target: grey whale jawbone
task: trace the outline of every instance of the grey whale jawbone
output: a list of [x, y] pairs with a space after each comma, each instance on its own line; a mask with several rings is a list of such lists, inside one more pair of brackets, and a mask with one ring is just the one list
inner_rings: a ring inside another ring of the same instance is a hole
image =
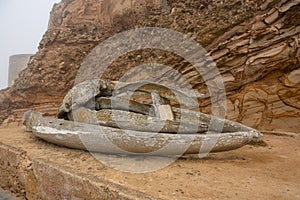
[[241, 147], [254, 140], [254, 141], [261, 140], [262, 134], [255, 130], [247, 127], [233, 132], [228, 132], [217, 134], [177, 134], [159, 133], [143, 132], [132, 130], [125, 130], [114, 128], [57, 119], [51, 118], [44, 118], [40, 112], [29, 111], [24, 114], [23, 123], [27, 126], [27, 131], [31, 131], [36, 136], [48, 142], [71, 148], [86, 150], [93, 152], [97, 152], [113, 154], [154, 155], [164, 156], [188, 154], [198, 154], [201, 149], [201, 153], [214, 152], [219, 152], [233, 150]]

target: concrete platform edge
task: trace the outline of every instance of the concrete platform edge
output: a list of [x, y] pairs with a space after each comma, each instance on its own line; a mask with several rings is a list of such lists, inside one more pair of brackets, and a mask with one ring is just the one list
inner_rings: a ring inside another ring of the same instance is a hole
[[152, 196], [136, 190], [131, 189], [104, 179], [97, 178], [84, 173], [79, 173], [72, 169], [43, 159], [30, 159], [26, 152], [20, 149], [4, 144], [0, 142], [0, 186], [7, 190], [9, 190], [18, 196], [26, 198], [30, 200], [41, 199], [124, 199], [128, 200], [135, 199], [159, 199]]

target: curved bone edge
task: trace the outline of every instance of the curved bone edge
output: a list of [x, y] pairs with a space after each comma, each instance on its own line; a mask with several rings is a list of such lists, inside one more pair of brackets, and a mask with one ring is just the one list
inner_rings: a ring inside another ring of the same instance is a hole
[[[158, 134], [150, 132], [146, 134], [136, 131], [122, 130], [118, 129], [68, 121], [41, 117], [41, 114], [36, 112], [31, 112], [31, 113], [26, 120], [32, 122], [26, 124], [31, 131], [37, 136], [49, 142], [67, 147], [98, 152], [107, 153], [147, 155], [180, 155], [184, 152], [187, 154], [197, 154], [202, 146], [215, 140], [216, 144], [212, 146], [211, 152], [216, 152], [233, 150], [241, 147], [253, 140], [253, 132], [238, 132], [219, 134], [210, 134], [206, 135], [192, 134]], [[167, 149], [160, 151], [156, 151], [166, 146], [166, 144], [169, 144]], [[115, 145], [108, 144], [106, 139], [107, 137]], [[187, 149], [183, 149], [181, 148], [187, 144]], [[116, 144], [120, 149], [113, 148]]]
[[[68, 112], [69, 112], [73, 109], [88, 102], [92, 98], [97, 94], [93, 94], [96, 92], [95, 89], [99, 91], [98, 85], [98, 81], [96, 80], [88, 80], [90, 81], [85, 81], [76, 85], [66, 94], [60, 107], [57, 116], [59, 118], [65, 118]], [[85, 94], [81, 94], [84, 92], [85, 90]]]
[[[219, 118], [215, 116], [213, 116], [199, 112], [184, 109], [176, 108], [173, 107], [173, 112], [175, 116], [176, 119], [180, 119], [183, 112], [185, 117], [181, 119], [182, 123], [187, 121], [191, 123], [199, 123], [199, 122], [203, 123], [216, 125], [220, 126], [223, 130], [214, 130], [219, 128], [220, 127], [214, 128], [216, 127], [209, 127], [209, 131], [226, 132], [236, 132], [234, 131], [251, 132], [253, 135], [253, 141], [257, 142], [262, 140], [263, 134], [257, 130], [254, 129], [239, 123], [224, 119]], [[214, 123], [210, 123], [213, 119]]]
[[32, 131], [31, 127], [35, 126], [38, 120], [42, 118], [43, 118], [43, 117], [42, 113], [31, 111], [33, 110], [29, 110], [25, 112], [23, 116], [22, 121], [23, 125], [27, 126], [26, 127], [26, 131]]
[[145, 132], [154, 132], [177, 133], [196, 133], [194, 132], [203, 133], [209, 130], [207, 124], [201, 123], [194, 123], [194, 124], [186, 122], [182, 124], [180, 121], [168, 120], [163, 120], [159, 118], [154, 117], [150, 117], [145, 115], [129, 112], [116, 110], [105, 110], [95, 111], [85, 108], [80, 108], [70, 113], [69, 118], [77, 122], [99, 125], [116, 128], [120, 128], [129, 130], [133, 130]]
[[91, 80], [88, 80], [80, 83], [74, 86], [66, 95], [63, 100], [62, 104], [59, 109], [57, 116], [59, 118], [65, 118], [67, 114], [68, 113], [72, 110], [77, 108], [86, 104], [93, 98], [96, 96], [101, 94], [101, 92], [107, 95], [112, 93], [112, 89], [115, 83], [105, 80], [99, 79], [101, 80], [95, 79]]

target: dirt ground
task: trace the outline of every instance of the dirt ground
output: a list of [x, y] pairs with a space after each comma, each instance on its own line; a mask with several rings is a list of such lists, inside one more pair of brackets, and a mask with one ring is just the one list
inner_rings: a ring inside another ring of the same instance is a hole
[[[0, 129], [0, 142], [9, 145], [25, 150], [31, 159], [38, 158], [46, 159], [50, 162], [70, 168], [81, 173], [86, 173], [92, 176], [104, 178], [112, 182], [156, 196], [165, 199], [292, 199], [300, 199], [300, 135], [292, 136], [287, 136], [265, 135], [264, 140], [268, 145], [265, 147], [246, 146], [240, 149], [228, 152], [221, 153], [209, 154], [206, 158], [200, 159], [196, 156], [189, 156], [181, 158], [164, 168], [153, 172], [140, 174], [123, 172], [109, 168], [103, 164], [88, 152], [60, 147], [50, 144], [38, 139], [26, 132], [24, 127], [12, 127], [8, 128]], [[105, 157], [111, 160], [117, 160], [122, 158], [115, 156], [106, 155]], [[144, 158], [132, 158], [132, 161], [139, 160], [138, 164], [148, 163], [143, 161]]]

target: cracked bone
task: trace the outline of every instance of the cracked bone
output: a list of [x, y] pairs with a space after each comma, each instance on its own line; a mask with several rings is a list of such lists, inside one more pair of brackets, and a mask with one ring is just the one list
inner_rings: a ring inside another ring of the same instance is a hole
[[156, 118], [157, 117], [163, 120], [174, 120], [174, 117], [171, 106], [172, 105], [164, 103], [163, 100], [157, 92], [151, 92], [152, 99], [153, 101], [153, 105]]
[[196, 122], [196, 123], [185, 122], [181, 122], [177, 120], [167, 120], [155, 117], [152, 117], [132, 112], [128, 112], [119, 110], [112, 110], [104, 109], [99, 111], [95, 111], [85, 108], [80, 108], [69, 113], [69, 119], [76, 122], [86, 123], [91, 124], [117, 128], [129, 130], [133, 130], [145, 132], [151, 132], [174, 133], [172, 134], [181, 133], [186, 133], [184, 134], [193, 133], [203, 133], [208, 131], [208, 127], [207, 123]]
[[109, 127], [63, 120], [51, 118], [44, 118], [40, 112], [28, 111], [24, 115], [23, 123], [26, 125], [28, 131], [30, 131], [36, 136], [51, 143], [60, 145], [71, 148], [86, 150], [93, 152], [120, 154], [155, 156], [155, 155], [164, 156], [188, 154], [192, 154], [212, 152], [218, 152], [232, 150], [239, 148], [254, 140], [261, 139], [262, 135], [258, 132], [250, 128], [243, 131], [228, 132], [224, 133], [194, 134], [176, 134], [143, 132], [132, 130], [126, 130]]
[[129, 83], [115, 81], [101, 80], [103, 79], [98, 80], [93, 80], [85, 81], [76, 85], [68, 92], [63, 101], [61, 105], [57, 114], [58, 118], [66, 118], [67, 114], [72, 110], [76, 109], [87, 104], [94, 98], [97, 96], [104, 96], [108, 97], [113, 95], [116, 96], [123, 94], [121, 93], [133, 92], [137, 91], [145, 93], [151, 93], [151, 91], [156, 90], [160, 96], [165, 98], [173, 102], [178, 102], [177, 97], [183, 100], [181, 103], [185, 104], [190, 107], [191, 97], [195, 99], [203, 97], [203, 94], [198, 94], [194, 91], [181, 90], [171, 87], [167, 87], [162, 85], [158, 83], [154, 83], [147, 81], [141, 81]]

